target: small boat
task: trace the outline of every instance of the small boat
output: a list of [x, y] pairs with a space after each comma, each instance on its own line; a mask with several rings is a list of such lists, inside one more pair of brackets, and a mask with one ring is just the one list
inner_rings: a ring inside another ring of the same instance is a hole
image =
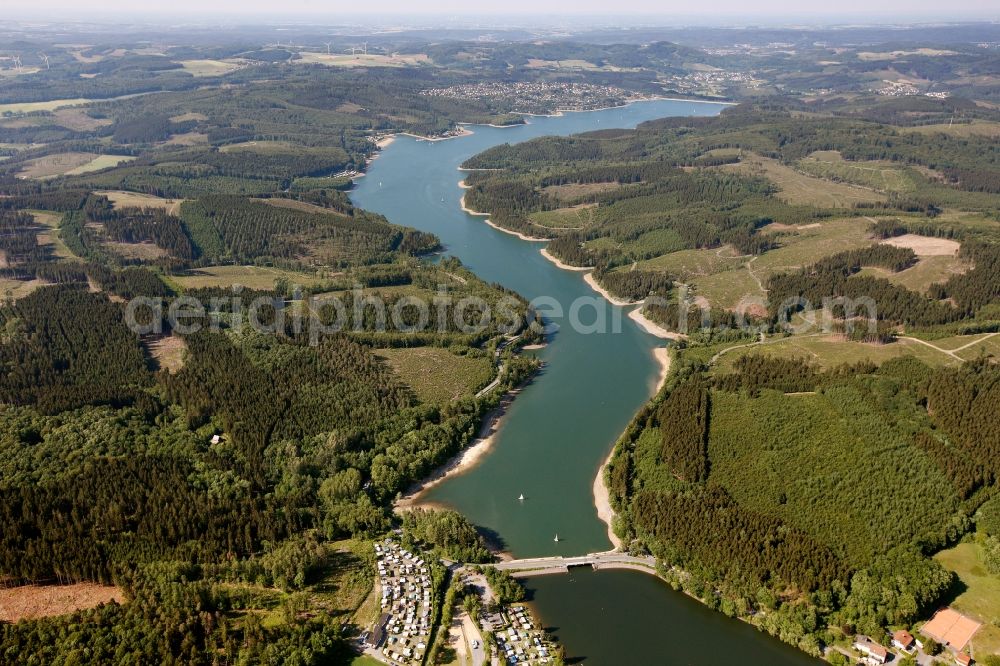
[[519, 501], [524, 501], [525, 499], [524, 495], [522, 494], [520, 494], [518, 498]]
[[556, 534], [554, 540], [555, 542], [559, 542], [560, 540], [558, 534]]

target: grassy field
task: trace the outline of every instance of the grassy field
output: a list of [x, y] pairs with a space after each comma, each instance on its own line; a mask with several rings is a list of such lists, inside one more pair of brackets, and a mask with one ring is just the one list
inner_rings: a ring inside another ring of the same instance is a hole
[[252, 152], [266, 154], [280, 154], [303, 149], [301, 147], [286, 141], [249, 141], [237, 143], [229, 144], [219, 148], [219, 152], [227, 153], [234, 152]]
[[540, 192], [554, 197], [562, 201], [569, 201], [583, 196], [616, 190], [622, 186], [618, 183], [614, 182], [608, 182], [604, 183], [570, 183], [558, 185], [552, 185], [542, 188]]
[[366, 655], [359, 655], [350, 662], [350, 666], [384, 666], [384, 663]]
[[92, 131], [104, 126], [112, 124], [112, 120], [104, 118], [94, 118], [88, 115], [83, 108], [75, 107], [71, 107], [58, 110], [52, 113], [59, 125], [78, 131]]
[[593, 222], [596, 205], [581, 205], [568, 208], [560, 208], [555, 210], [532, 213], [529, 218], [531, 222], [537, 226], [549, 229], [582, 229]]
[[100, 170], [116, 166], [120, 163], [132, 161], [136, 158], [132, 156], [108, 155], [99, 155], [89, 162], [74, 168], [66, 172], [66, 175], [77, 175]]
[[862, 218], [842, 218], [801, 226], [772, 226], [765, 228], [778, 235], [779, 247], [763, 254], [749, 262], [745, 259], [732, 257], [732, 251], [703, 250], [672, 253], [641, 264], [644, 268], [686, 271], [690, 273], [689, 283], [696, 295], [705, 297], [715, 307], [732, 308], [747, 300], [762, 301], [765, 296], [764, 287], [769, 276], [775, 273], [791, 271], [813, 263], [824, 257], [841, 251], [865, 247], [873, 243], [868, 234], [872, 223]]
[[859, 274], [884, 278], [893, 283], [924, 294], [932, 284], [944, 282], [954, 275], [964, 273], [972, 268], [971, 262], [955, 257], [939, 256], [921, 258], [915, 265], [903, 271], [896, 273], [877, 268], [865, 268]]
[[311, 596], [310, 608], [322, 608], [334, 613], [339, 613], [352, 620], [373, 591], [374, 581], [374, 550], [371, 542], [351, 539], [328, 544], [330, 557], [322, 578], [314, 587]]
[[74, 98], [72, 99], [63, 99], [40, 102], [32, 102], [0, 104], [0, 114], [7, 113], [27, 113], [35, 111], [53, 111], [63, 107], [84, 105], [92, 102], [93, 100], [85, 98]]
[[67, 152], [48, 155], [29, 160], [17, 175], [23, 178], [46, 178], [65, 174], [72, 170], [88, 164], [100, 156], [94, 153], [76, 152]]
[[187, 132], [185, 133], [172, 135], [169, 140], [166, 141], [164, 145], [183, 146], [205, 145], [209, 142], [207, 134], [198, 132]]
[[8, 296], [14, 299], [18, 299], [28, 295], [38, 288], [49, 283], [38, 280], [24, 281], [15, 280], [4, 278], [0, 278], [0, 297], [7, 298]]
[[732, 247], [726, 246], [718, 249], [692, 249], [675, 252], [639, 262], [637, 266], [637, 270], [645, 270], [664, 271], [676, 276], [681, 281], [686, 282], [698, 277], [707, 276], [723, 272], [731, 272], [746, 263], [746, 258], [737, 256]]
[[734, 350], [720, 357], [713, 371], [717, 374], [733, 371], [735, 361], [742, 355], [762, 354], [770, 356], [806, 358], [817, 363], [822, 367], [827, 368], [845, 363], [856, 363], [862, 361], [869, 361], [879, 364], [891, 359], [909, 354], [932, 366], [955, 365], [960, 362], [953, 357], [913, 340], [901, 340], [888, 344], [872, 344], [847, 341], [835, 336], [819, 335], [782, 337], [759, 345]]
[[477, 390], [489, 383], [493, 375], [492, 363], [488, 357], [472, 358], [456, 355], [446, 349], [435, 347], [380, 349], [375, 352], [386, 360], [403, 382], [410, 386], [419, 399], [424, 402], [442, 402], [473, 394]]
[[72, 259], [76, 257], [68, 248], [60, 237], [58, 231], [62, 218], [61, 214], [52, 212], [29, 210], [35, 221], [49, 228], [49, 230], [41, 231], [37, 237], [38, 243], [42, 245], [51, 245], [54, 256], [61, 259]]
[[849, 207], [857, 203], [869, 203], [885, 201], [885, 195], [859, 187], [809, 175], [782, 164], [773, 159], [746, 154], [740, 163], [719, 168], [765, 177], [775, 183], [779, 190], [778, 197], [792, 204], [799, 204], [823, 207]]
[[241, 63], [237, 62], [206, 59], [204, 60], [192, 60], [178, 61], [184, 70], [195, 77], [207, 77], [224, 75], [241, 67]]
[[48, 155], [28, 161], [23, 169], [18, 173], [18, 177], [27, 178], [42, 179], [62, 175], [76, 175], [99, 170], [115, 166], [121, 162], [135, 160], [133, 156], [106, 155], [78, 152], [68, 152]]
[[233, 618], [238, 627], [242, 618], [252, 614], [258, 616], [264, 628], [276, 628], [289, 622], [284, 602], [292, 594], [305, 594], [305, 607], [311, 610], [321, 610], [338, 617], [344, 622], [363, 626], [357, 614], [374, 590], [374, 568], [372, 564], [374, 554], [371, 542], [358, 540], [344, 540], [326, 544], [327, 554], [327, 563], [314, 584], [310, 585], [302, 592], [290, 593], [275, 588], [246, 583], [229, 583], [223, 584], [240, 590], [251, 599], [246, 610], [235, 613]]
[[870, 161], [856, 162], [844, 160], [838, 151], [818, 151], [798, 162], [798, 168], [810, 174], [821, 178], [841, 181], [885, 192], [911, 192], [916, 190], [918, 183], [909, 170], [904, 167], [890, 162]]
[[943, 133], [956, 137], [967, 138], [984, 136], [993, 138], [1000, 137], [1000, 122], [980, 120], [973, 120], [968, 123], [948, 123], [897, 128], [899, 131], [926, 134]]
[[180, 199], [167, 199], [151, 195], [121, 191], [96, 191], [95, 194], [104, 195], [111, 201], [115, 208], [131, 207], [150, 208], [161, 208], [174, 215], [179, 215], [180, 207], [184, 200]]
[[994, 335], [986, 337], [985, 335], [983, 340], [972, 345], [960, 351], [956, 352], [957, 355], [966, 360], [974, 360], [982, 354], [991, 355], [1000, 359], [1000, 336]]
[[980, 560], [978, 544], [969, 542], [963, 542], [950, 549], [939, 552], [933, 557], [946, 568], [956, 573], [964, 588], [950, 606], [984, 623], [973, 637], [971, 644], [973, 656], [978, 657], [988, 654], [1000, 654], [1000, 576], [988, 574]]
[[317, 276], [269, 267], [247, 266], [214, 266], [187, 271], [170, 277], [170, 280], [186, 290], [205, 287], [226, 287], [237, 285], [252, 289], [272, 289], [279, 278], [283, 278], [294, 284], [305, 286], [319, 284], [322, 280]]
[[336, 67], [399, 67], [431, 64], [427, 54], [396, 54], [392, 55], [370, 54], [331, 54], [312, 52], [299, 52], [301, 58], [295, 62], [303, 64], [319, 64]]

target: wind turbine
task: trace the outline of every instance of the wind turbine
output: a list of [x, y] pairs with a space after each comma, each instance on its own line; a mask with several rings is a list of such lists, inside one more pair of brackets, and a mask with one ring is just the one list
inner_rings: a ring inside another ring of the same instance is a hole
[[22, 69], [21, 58], [20, 56], [13, 56], [12, 58], [14, 65], [14, 66], [19, 73], [20, 73]]
[[49, 63], [49, 58], [46, 54], [42, 53], [41, 55], [40, 53], [40, 58], [44, 61], [47, 70], [50, 68]]
[[331, 46], [332, 42], [324, 42], [325, 45], [327, 50], [327, 55], [330, 55]]
[[364, 55], [367, 55], [367, 42], [362, 43], [364, 44]]

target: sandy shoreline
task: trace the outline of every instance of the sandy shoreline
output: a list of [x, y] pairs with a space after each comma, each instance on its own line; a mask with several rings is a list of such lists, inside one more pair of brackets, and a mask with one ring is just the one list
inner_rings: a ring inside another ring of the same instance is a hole
[[[593, 496], [598, 518], [606, 525], [608, 538], [613, 545], [613, 550], [621, 550], [622, 546], [620, 538], [615, 534], [612, 526], [615, 514], [610, 504], [610, 494], [605, 481], [605, 471], [612, 458], [617, 447], [617, 443], [599, 468], [593, 483]], [[663, 386], [670, 371], [671, 359], [667, 347], [658, 347], [653, 350], [653, 355], [660, 367], [660, 372], [654, 393], [658, 392]]]
[[[524, 241], [529, 242], [548, 242], [553, 239], [532, 237], [522, 233], [507, 229], [495, 224], [488, 218], [489, 214], [473, 210], [467, 207], [465, 200], [465, 196], [463, 195], [460, 202], [460, 206], [463, 212], [472, 215], [482, 217], [488, 217], [482, 222], [493, 228], [504, 233], [515, 236]], [[469, 189], [463, 179], [458, 185], [464, 189]]]
[[459, 124], [457, 132], [446, 136], [429, 137], [407, 132], [399, 132], [399, 134], [411, 137], [419, 141], [435, 142], [448, 140], [470, 135], [474, 133], [461, 124]]
[[507, 229], [497, 225], [487, 218], [488, 219], [483, 220], [485, 224], [497, 230], [507, 234], [512, 235], [526, 242], [549, 242], [554, 239], [548, 238], [540, 238], [529, 236], [525, 234]]
[[612, 525], [614, 513], [610, 503], [610, 494], [604, 479], [604, 473], [614, 454], [617, 447], [613, 447], [607, 458], [602, 463], [599, 468], [593, 484], [593, 490], [594, 502], [597, 512], [598, 519], [605, 523], [607, 527], [607, 536], [612, 545], [613, 550], [620, 550], [622, 546], [621, 540], [614, 532]]
[[[479, 216], [488, 216], [489, 214], [473, 210], [467, 207], [465, 199], [464, 193], [460, 201], [460, 206], [462, 211], [470, 215]], [[463, 186], [464, 189], [469, 189], [468, 186], [464, 186], [461, 182], [459, 186]]]
[[677, 340], [686, 339], [687, 335], [671, 331], [647, 318], [642, 312], [642, 307], [635, 309], [628, 314], [629, 318], [636, 322], [644, 331], [650, 334], [664, 339]]
[[438, 504], [431, 502], [422, 502], [421, 497], [430, 489], [442, 482], [447, 478], [461, 474], [476, 466], [488, 452], [495, 442], [505, 412], [520, 390], [516, 388], [505, 395], [498, 406], [489, 412], [484, 420], [476, 439], [447, 462], [438, 468], [429, 476], [413, 485], [394, 504], [394, 509], [403, 510], [414, 508], [441, 508]]
[[[612, 526], [615, 513], [610, 504], [610, 493], [604, 481], [604, 472], [614, 453], [617, 442], [598, 470], [592, 486], [592, 492], [598, 519], [606, 525], [608, 538], [615, 550], [620, 550], [622, 546], [621, 541], [615, 533]], [[628, 315], [644, 330], [658, 337], [670, 339], [679, 339], [685, 336], [671, 332], [647, 319], [641, 312], [641, 306], [633, 309]], [[653, 395], [662, 388], [670, 371], [671, 359], [667, 347], [657, 347], [652, 350], [653, 358], [661, 368]], [[592, 278], [592, 272], [583, 276], [588, 285], [611, 303], [625, 306], [642, 304], [625, 302], [613, 297]], [[554, 257], [543, 248], [540, 253], [548, 260], [564, 270], [589, 271], [594, 269], [569, 266]]]
[[554, 264], [561, 269], [571, 271], [592, 271], [594, 267], [583, 267], [573, 266], [566, 264], [552, 255], [552, 254], [548, 252], [547, 248], [542, 248], [540, 251], [541, 255], [547, 260]]
[[614, 296], [599, 284], [591, 272], [583, 276], [584, 281], [595, 291], [615, 306], [624, 306], [639, 305], [643, 301], [628, 301], [620, 299]]

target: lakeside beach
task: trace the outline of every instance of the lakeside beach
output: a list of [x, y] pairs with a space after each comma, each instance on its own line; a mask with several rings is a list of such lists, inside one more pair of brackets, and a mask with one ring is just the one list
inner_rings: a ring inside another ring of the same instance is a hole
[[502, 425], [502, 417], [521, 389], [513, 389], [504, 395], [499, 405], [491, 410], [484, 419], [476, 438], [468, 445], [427, 477], [413, 485], [394, 504], [395, 510], [406, 510], [414, 508], [441, 508], [441, 504], [421, 501], [422, 495], [449, 477], [461, 474], [475, 467], [490, 450]]
[[641, 305], [642, 301], [629, 301], [618, 298], [614, 296], [599, 284], [593, 276], [593, 272], [589, 272], [582, 277], [588, 286], [607, 300], [614, 305], [623, 307], [635, 305]]
[[547, 248], [542, 248], [540, 251], [541, 255], [547, 260], [561, 269], [571, 271], [578, 271], [582, 272], [587, 271], [592, 271], [593, 267], [579, 267], [566, 264], [548, 252]]
[[669, 330], [657, 323], [651, 320], [643, 314], [641, 306], [628, 313], [628, 317], [638, 324], [641, 329], [650, 334], [660, 338], [672, 340], [682, 340], [687, 338], [687, 335]]
[[[607, 526], [607, 535], [615, 550], [621, 550], [622, 546], [620, 538], [614, 533], [613, 524], [615, 513], [610, 503], [610, 493], [605, 480], [605, 470], [613, 457], [617, 446], [617, 442], [601, 465], [598, 470], [593, 483], [593, 496], [598, 518]], [[654, 358], [660, 367], [660, 372], [654, 393], [659, 392], [662, 388], [669, 374], [671, 366], [671, 359], [669, 351], [666, 347], [658, 347], [653, 350]]]

